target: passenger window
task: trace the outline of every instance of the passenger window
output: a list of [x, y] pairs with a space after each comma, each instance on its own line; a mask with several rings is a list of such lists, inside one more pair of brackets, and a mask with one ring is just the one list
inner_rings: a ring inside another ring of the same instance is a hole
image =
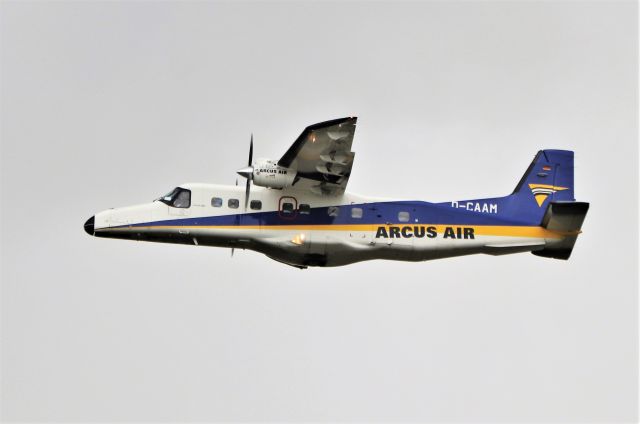
[[221, 207], [223, 203], [223, 199], [218, 197], [213, 197], [211, 200], [211, 206], [216, 207]]
[[262, 207], [262, 202], [259, 200], [251, 200], [250, 204], [250, 208], [253, 210], [260, 210]]
[[292, 203], [291, 203], [286, 202], [282, 203], [282, 213], [285, 214], [292, 214], [294, 210], [294, 207]]
[[410, 218], [410, 216], [409, 212], [402, 211], [398, 213], [398, 220], [401, 222], [408, 222]]
[[307, 215], [310, 214], [311, 209], [309, 204], [300, 204], [299, 207], [299, 213]]
[[233, 209], [237, 209], [239, 206], [239, 200], [237, 199], [229, 199], [228, 202], [228, 207]]
[[332, 217], [337, 217], [339, 214], [339, 207], [335, 206], [332, 206], [328, 207], [328, 215]]
[[361, 219], [363, 216], [363, 210], [362, 208], [354, 207], [351, 210], [351, 217], [357, 219]]

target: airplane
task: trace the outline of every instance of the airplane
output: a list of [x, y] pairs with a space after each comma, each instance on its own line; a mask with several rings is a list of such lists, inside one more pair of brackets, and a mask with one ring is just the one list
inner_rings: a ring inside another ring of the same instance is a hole
[[423, 261], [474, 254], [500, 255], [527, 252], [542, 257], [566, 260], [570, 257], [590, 204], [574, 200], [574, 153], [566, 150], [540, 150], [510, 195], [500, 197], [432, 203], [414, 200], [393, 200], [356, 195], [345, 191], [352, 169], [355, 154], [351, 150], [357, 118], [348, 117], [314, 124], [306, 128], [279, 160], [261, 159], [253, 160], [253, 134], [250, 140], [248, 166], [236, 171], [247, 180], [245, 186], [200, 183], [182, 184], [150, 203], [101, 211], [87, 220], [83, 229], [90, 235], [98, 237], [228, 248], [253, 250], [280, 262], [299, 268], [341, 266], [367, 260]]

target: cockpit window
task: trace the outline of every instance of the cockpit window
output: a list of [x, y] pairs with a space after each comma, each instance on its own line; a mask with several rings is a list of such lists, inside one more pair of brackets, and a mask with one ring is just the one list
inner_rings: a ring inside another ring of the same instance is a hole
[[187, 189], [177, 187], [168, 194], [158, 199], [160, 201], [172, 207], [179, 208], [189, 208], [191, 199], [191, 191]]

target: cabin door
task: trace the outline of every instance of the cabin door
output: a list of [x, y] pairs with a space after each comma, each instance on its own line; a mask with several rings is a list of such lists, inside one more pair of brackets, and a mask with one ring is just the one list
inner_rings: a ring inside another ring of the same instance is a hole
[[286, 223], [290, 222], [295, 220], [298, 214], [298, 203], [296, 198], [291, 196], [284, 196], [280, 197], [278, 205], [278, 215], [280, 219], [284, 221], [283, 224], [286, 225]]

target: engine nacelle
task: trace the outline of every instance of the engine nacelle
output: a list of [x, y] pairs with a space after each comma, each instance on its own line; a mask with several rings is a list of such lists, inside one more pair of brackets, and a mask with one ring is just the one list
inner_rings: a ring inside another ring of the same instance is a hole
[[258, 186], [280, 189], [288, 187], [292, 185], [295, 179], [296, 174], [295, 170], [283, 167], [277, 165], [277, 162], [265, 159], [259, 159], [253, 166], [253, 172], [252, 179], [254, 184]]

